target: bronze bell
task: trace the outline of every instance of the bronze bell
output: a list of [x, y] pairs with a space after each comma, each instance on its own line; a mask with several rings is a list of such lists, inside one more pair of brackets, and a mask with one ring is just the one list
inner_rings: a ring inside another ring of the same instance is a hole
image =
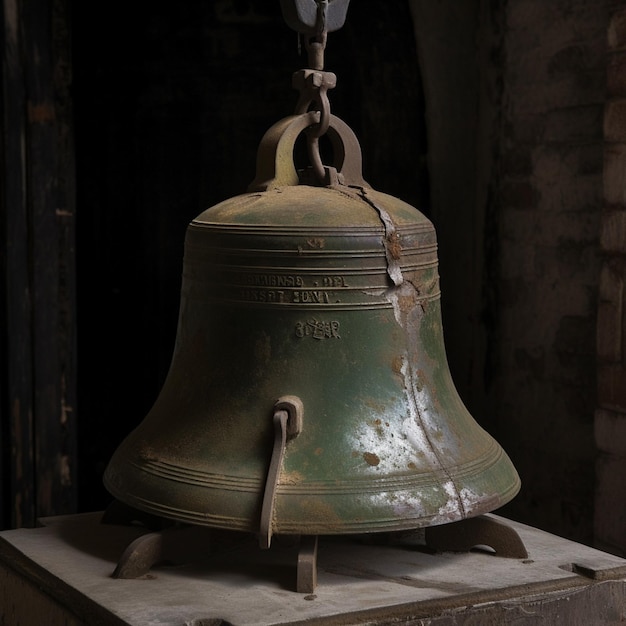
[[[493, 511], [512, 499], [520, 488], [519, 476], [502, 447], [471, 417], [454, 387], [446, 358], [441, 317], [436, 234], [432, 223], [418, 210], [399, 199], [375, 190], [362, 179], [360, 146], [352, 130], [329, 111], [326, 90], [334, 85], [334, 74], [307, 69], [293, 75], [302, 96], [295, 113], [269, 128], [258, 148], [256, 177], [247, 192], [215, 205], [197, 216], [187, 227], [178, 329], [170, 370], [158, 398], [147, 416], [116, 450], [104, 474], [105, 487], [118, 500], [138, 510], [186, 523], [258, 533], [267, 548], [273, 534], [306, 535], [365, 533], [417, 528], [447, 523]], [[299, 172], [294, 163], [294, 147], [301, 134], [307, 134], [312, 167]], [[331, 142], [333, 166], [322, 166], [318, 140], [323, 131]]]
[[416, 208], [371, 188], [361, 177], [361, 152], [355, 135], [337, 116], [330, 117], [328, 135], [334, 147], [335, 168], [327, 168], [331, 181], [326, 187], [301, 184], [292, 158], [296, 138], [320, 118], [315, 112], [286, 117], [268, 130], [259, 147], [256, 178], [247, 192], [207, 209], [189, 224], [186, 235], [179, 323], [171, 368], [156, 403], [143, 421], [117, 449], [106, 470], [104, 484], [115, 498], [137, 509], [178, 521], [229, 529], [273, 534], [330, 534], [387, 531], [441, 524], [493, 511], [511, 499], [521, 484], [513, 465], [498, 443], [475, 422], [457, 394], [447, 365], [441, 321], [436, 236], [432, 223]]

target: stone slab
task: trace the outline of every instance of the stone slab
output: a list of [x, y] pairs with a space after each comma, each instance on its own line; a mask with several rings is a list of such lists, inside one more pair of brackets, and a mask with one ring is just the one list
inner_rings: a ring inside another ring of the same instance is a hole
[[[254, 537], [241, 534], [241, 541], [216, 546], [213, 553], [190, 564], [154, 566], [146, 575], [135, 579], [116, 579], [111, 576], [125, 548], [147, 530], [139, 527], [102, 523], [102, 512], [46, 518], [41, 528], [9, 530], [0, 533], [0, 566], [67, 610], [78, 624], [112, 626], [204, 626], [225, 625], [248, 626], [298, 624], [386, 624], [402, 624], [531, 623], [523, 620], [549, 617], [550, 624], [610, 624], [626, 618], [626, 560], [495, 515], [490, 516], [515, 528], [528, 550], [528, 559], [499, 557], [484, 547], [467, 552], [434, 552], [406, 533], [387, 543], [371, 543], [371, 537], [320, 537], [318, 556], [318, 582], [313, 594], [295, 592], [296, 549], [292, 542], [275, 541], [270, 550], [260, 550]], [[21, 609], [15, 598], [0, 594], [0, 624], [11, 611], [16, 620]], [[463, 621], [479, 614], [485, 615], [484, 621]], [[589, 621], [589, 611], [593, 611], [595, 621]]]

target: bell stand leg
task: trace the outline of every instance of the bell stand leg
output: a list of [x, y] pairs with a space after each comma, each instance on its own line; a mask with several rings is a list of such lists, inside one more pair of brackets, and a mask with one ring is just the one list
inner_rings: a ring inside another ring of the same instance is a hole
[[[438, 551], [449, 551], [466, 552], [477, 546], [487, 546], [493, 549], [496, 555], [507, 558], [524, 559], [528, 558], [528, 552], [521, 538], [515, 529], [505, 523], [484, 515], [447, 524], [425, 528], [425, 541], [427, 546]], [[297, 580], [297, 591], [301, 593], [313, 593], [317, 585], [317, 566], [318, 536], [302, 536], [298, 557]]]
[[151, 532], [141, 536], [130, 543], [122, 554], [111, 577], [123, 579], [136, 578], [147, 574], [154, 565], [163, 564], [182, 565], [198, 560], [210, 553], [214, 545], [211, 529], [187, 526], [188, 527], [174, 527], [155, 532]]
[[165, 563], [180, 564], [191, 562], [200, 558], [208, 553], [214, 544], [211, 529], [197, 526], [181, 526], [159, 517], [136, 510], [118, 501], [114, 501], [103, 514], [101, 523], [145, 527], [149, 532], [137, 538], [128, 545], [122, 554], [112, 575], [113, 578], [132, 579], [146, 575], [154, 565]]
[[[186, 526], [174, 526], [168, 521], [132, 508], [118, 501], [114, 501], [104, 512], [101, 523], [144, 526], [150, 531], [131, 542], [126, 548], [119, 559], [111, 577], [118, 579], [134, 579], [147, 575], [153, 566], [164, 563], [175, 564], [182, 564], [191, 562], [209, 554], [218, 542], [221, 547], [229, 536], [225, 534], [220, 540], [215, 538], [216, 531], [204, 527]], [[296, 590], [300, 593], [313, 593], [317, 585], [317, 567], [318, 535], [302, 535], [298, 545]], [[239, 536], [235, 538], [230, 536], [232, 542], [242, 540]]]
[[[180, 564], [191, 562], [201, 553], [207, 554], [211, 550], [212, 544], [209, 533], [199, 534], [193, 527], [152, 532], [138, 538], [129, 544], [118, 561], [112, 576], [117, 579], [134, 579], [147, 575], [153, 566], [163, 563]], [[301, 536], [297, 560], [297, 569], [296, 592], [301, 593], [312, 594], [317, 586], [317, 564], [318, 536]]]
[[297, 585], [296, 590], [300, 593], [313, 593], [317, 585], [317, 565], [318, 535], [307, 535], [301, 537], [298, 555], [297, 574]]
[[528, 558], [528, 552], [519, 534], [509, 525], [490, 517], [483, 515], [437, 526], [433, 526], [425, 528], [425, 540], [427, 546], [438, 551], [455, 551], [459, 552], [468, 551], [477, 546], [487, 546], [493, 549], [496, 555], [509, 558]]

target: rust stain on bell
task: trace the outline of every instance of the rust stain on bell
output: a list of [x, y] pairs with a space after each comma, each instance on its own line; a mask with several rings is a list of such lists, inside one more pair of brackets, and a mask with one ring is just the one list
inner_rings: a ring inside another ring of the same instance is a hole
[[380, 463], [380, 459], [377, 454], [368, 452], [364, 452], [363, 457], [368, 465], [376, 467]]

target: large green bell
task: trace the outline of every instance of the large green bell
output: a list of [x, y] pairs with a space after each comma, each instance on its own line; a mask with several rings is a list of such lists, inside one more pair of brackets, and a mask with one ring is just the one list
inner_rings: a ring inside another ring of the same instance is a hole
[[297, 137], [320, 118], [313, 112], [284, 118], [267, 132], [259, 147], [256, 178], [248, 192], [207, 209], [189, 224], [186, 235], [179, 323], [170, 372], [150, 413], [117, 449], [104, 475], [105, 485], [114, 497], [136, 509], [182, 522], [250, 532], [310, 535], [388, 531], [442, 524], [492, 511], [509, 501], [520, 489], [519, 477], [502, 447], [472, 418], [457, 393], [448, 368], [441, 321], [436, 235], [432, 223], [416, 208], [371, 188], [361, 177], [361, 151], [353, 132], [333, 115], [328, 130], [335, 158], [325, 186], [302, 184], [292, 158]]

